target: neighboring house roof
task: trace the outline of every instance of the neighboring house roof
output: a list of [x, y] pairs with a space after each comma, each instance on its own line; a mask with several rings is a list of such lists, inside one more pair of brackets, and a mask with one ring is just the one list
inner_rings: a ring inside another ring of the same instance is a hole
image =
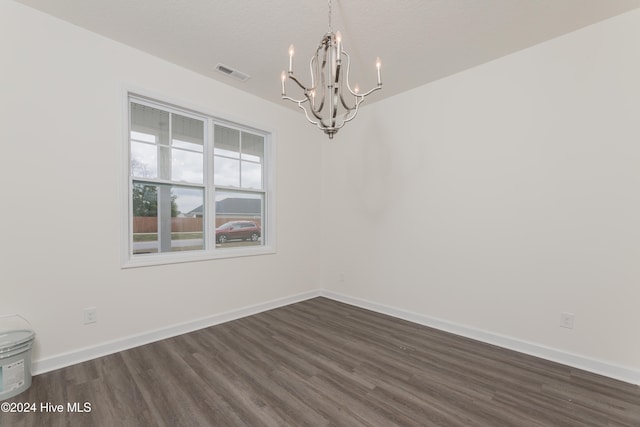
[[[261, 215], [261, 200], [257, 199], [237, 198], [226, 198], [226, 199], [216, 202], [216, 214], [224, 214], [257, 215]], [[190, 214], [195, 214], [198, 216], [203, 216], [203, 206], [201, 205], [187, 213]]]
[[203, 205], [201, 205], [196, 208], [188, 212], [187, 211], [187, 215], [191, 214], [195, 214], [197, 216], [202, 216], [203, 214]]

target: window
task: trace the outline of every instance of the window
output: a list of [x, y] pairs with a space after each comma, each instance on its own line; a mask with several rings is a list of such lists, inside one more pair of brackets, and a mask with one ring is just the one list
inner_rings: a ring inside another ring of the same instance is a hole
[[127, 180], [128, 191], [127, 208], [128, 223], [125, 265], [143, 265], [262, 253], [268, 252], [272, 242], [272, 210], [266, 208], [271, 205], [270, 166], [271, 137], [269, 133], [227, 122], [201, 114], [131, 95], [128, 100], [129, 122], [127, 149], [129, 166]]

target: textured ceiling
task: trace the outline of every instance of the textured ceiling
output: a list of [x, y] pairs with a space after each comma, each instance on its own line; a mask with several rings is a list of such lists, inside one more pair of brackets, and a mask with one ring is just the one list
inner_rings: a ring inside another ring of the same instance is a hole
[[[342, 31], [345, 50], [352, 56], [352, 84], [358, 83], [363, 91], [375, 85], [375, 60], [378, 55], [382, 60], [383, 89], [370, 97], [368, 103], [388, 97], [633, 9], [640, 7], [639, 0], [333, 0], [333, 29]], [[309, 59], [328, 27], [328, 3], [323, 0], [107, 0], [15, 0], [85, 28], [271, 101], [293, 106], [280, 100], [280, 73], [288, 64], [288, 46], [293, 43], [296, 49], [294, 68], [306, 80]], [[238, 82], [214, 70], [219, 62], [252, 76], [247, 82]]]

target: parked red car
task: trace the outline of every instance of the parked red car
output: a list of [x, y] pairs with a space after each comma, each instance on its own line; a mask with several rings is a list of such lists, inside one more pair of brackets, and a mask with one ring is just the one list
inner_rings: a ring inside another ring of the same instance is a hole
[[244, 240], [257, 241], [261, 236], [261, 228], [256, 223], [249, 221], [232, 221], [224, 224], [217, 228], [216, 229], [216, 242], [222, 244], [232, 240]]

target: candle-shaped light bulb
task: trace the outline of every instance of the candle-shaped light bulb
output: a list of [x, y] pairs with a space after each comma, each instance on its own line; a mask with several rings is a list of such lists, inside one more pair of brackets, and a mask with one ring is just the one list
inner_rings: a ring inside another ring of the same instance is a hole
[[312, 105], [314, 108], [315, 106], [315, 90], [311, 90], [310, 95], [311, 95]]
[[381, 85], [381, 61], [379, 57], [376, 59], [377, 77], [377, 84], [380, 85]]
[[282, 92], [283, 97], [285, 94], [285, 81], [287, 77], [287, 75], [285, 71], [283, 70], [281, 74]]
[[336, 34], [336, 47], [338, 59], [340, 59], [342, 50], [342, 37], [340, 31], [337, 31]]
[[292, 73], [292, 61], [294, 53], [294, 47], [292, 43], [289, 48], [289, 73]]
[[357, 94], [359, 94], [359, 86], [357, 83], [354, 88], [354, 92]]

